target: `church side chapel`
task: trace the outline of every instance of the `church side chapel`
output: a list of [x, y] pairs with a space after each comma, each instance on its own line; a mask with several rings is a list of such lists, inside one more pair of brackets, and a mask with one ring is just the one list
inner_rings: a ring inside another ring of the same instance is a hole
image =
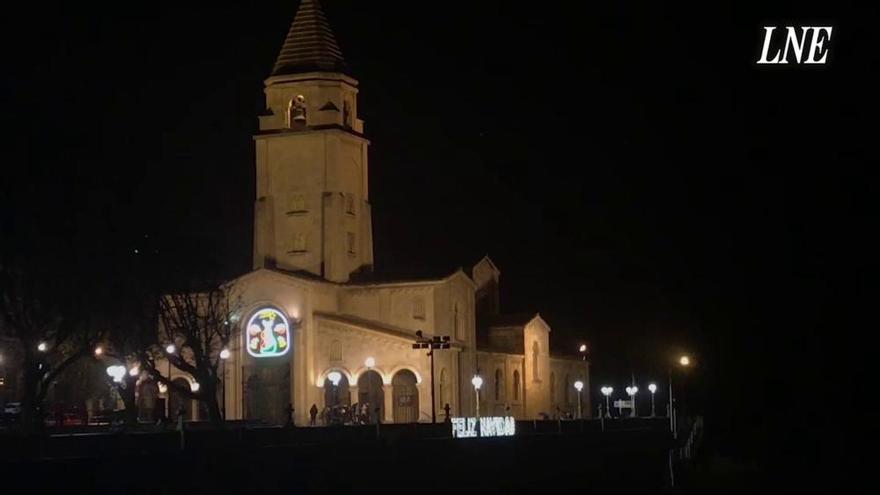
[[[358, 81], [352, 77], [318, 0], [302, 0], [270, 76], [265, 80], [266, 112], [259, 117], [259, 132], [254, 138], [256, 157], [256, 198], [252, 271], [230, 282], [241, 299], [238, 336], [231, 342], [224, 370], [224, 408], [228, 419], [260, 420], [277, 424], [285, 423], [290, 403], [296, 424], [306, 425], [317, 410], [317, 425], [337, 423], [339, 410], [355, 405], [367, 422], [400, 423], [442, 421], [449, 416], [475, 416], [477, 404], [472, 378], [478, 373], [483, 379], [478, 405], [482, 415], [537, 419], [578, 412], [574, 381], [581, 380], [590, 391], [587, 363], [579, 358], [550, 355], [551, 326], [538, 314], [504, 314], [499, 303], [500, 270], [487, 255], [470, 267], [423, 279], [395, 279], [374, 270], [368, 160], [369, 141], [358, 113]], [[440, 349], [412, 348], [415, 341], [436, 338], [443, 343]], [[589, 393], [584, 393], [583, 415], [590, 416]], [[172, 379], [193, 381], [174, 369]], [[200, 413], [194, 406], [190, 418], [197, 419]]]

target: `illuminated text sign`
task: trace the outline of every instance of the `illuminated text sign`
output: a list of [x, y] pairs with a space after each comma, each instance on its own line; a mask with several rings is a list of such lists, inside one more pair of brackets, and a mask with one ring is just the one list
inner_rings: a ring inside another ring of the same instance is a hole
[[[515, 435], [515, 419], [512, 417], [483, 417], [479, 419], [479, 436], [484, 437], [511, 436]], [[453, 438], [463, 438], [478, 437], [477, 430], [478, 419], [474, 417], [459, 417], [451, 419], [452, 431]]]

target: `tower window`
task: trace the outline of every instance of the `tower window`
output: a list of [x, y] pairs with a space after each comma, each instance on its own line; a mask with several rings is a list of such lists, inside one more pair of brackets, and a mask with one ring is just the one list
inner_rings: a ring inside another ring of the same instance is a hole
[[533, 381], [538, 383], [539, 379], [539, 345], [537, 341], [534, 341], [532, 348], [532, 365]]
[[293, 194], [290, 199], [288, 214], [304, 213], [308, 212], [308, 210], [306, 202], [306, 198], [304, 194]]
[[348, 253], [352, 255], [356, 254], [356, 234], [349, 232], [347, 235], [347, 249]]
[[302, 253], [307, 251], [306, 235], [303, 233], [295, 233], [292, 238], [291, 242], [291, 246], [290, 253]]
[[514, 370], [513, 377], [513, 399], [518, 401], [520, 398], [520, 375], [518, 370]]
[[355, 214], [355, 203], [353, 194], [347, 193], [345, 196], [345, 209], [346, 213], [353, 215]]

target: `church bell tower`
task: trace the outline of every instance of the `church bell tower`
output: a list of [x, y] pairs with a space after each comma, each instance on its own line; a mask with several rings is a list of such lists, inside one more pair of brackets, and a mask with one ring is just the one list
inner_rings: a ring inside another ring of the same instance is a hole
[[358, 81], [350, 76], [343, 57], [318, 0], [302, 0], [270, 77], [265, 80], [266, 114], [259, 117], [259, 133], [254, 137], [256, 146], [256, 191], [254, 245], [254, 268], [268, 267], [294, 271], [304, 271], [334, 282], [346, 282], [353, 272], [371, 269], [373, 263], [371, 214], [368, 191], [368, 142], [363, 135], [363, 121], [357, 118]]

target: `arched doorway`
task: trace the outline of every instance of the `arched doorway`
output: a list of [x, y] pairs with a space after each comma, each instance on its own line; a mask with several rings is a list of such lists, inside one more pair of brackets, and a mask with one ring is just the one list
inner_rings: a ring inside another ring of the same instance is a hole
[[339, 373], [340, 377], [337, 385], [334, 385], [329, 378], [325, 380], [324, 393], [324, 402], [326, 407], [330, 408], [338, 406], [349, 406], [351, 403], [349, 384], [347, 377], [344, 373]]
[[184, 410], [184, 419], [191, 420], [195, 420], [196, 408], [195, 401], [184, 396], [178, 391], [178, 387], [188, 390], [190, 389], [190, 382], [184, 378], [179, 377], [172, 380], [174, 387], [169, 387], [169, 419], [176, 421], [179, 408], [182, 406]]
[[[385, 412], [383, 382], [381, 375], [374, 370], [368, 370], [360, 375], [357, 380], [358, 392], [358, 403], [361, 405], [368, 404], [370, 423], [375, 423], [380, 421], [384, 416]], [[379, 408], [378, 416], [374, 409]]]
[[397, 372], [392, 379], [393, 393], [393, 419], [395, 423], [410, 423], [417, 422], [419, 417], [419, 392], [417, 386], [417, 380], [415, 374], [409, 370], [404, 369]]
[[284, 424], [287, 419], [286, 409], [290, 402], [290, 370], [289, 363], [285, 361], [260, 361], [246, 367], [245, 398], [246, 412], [245, 417], [250, 420], [257, 420], [269, 424]]

